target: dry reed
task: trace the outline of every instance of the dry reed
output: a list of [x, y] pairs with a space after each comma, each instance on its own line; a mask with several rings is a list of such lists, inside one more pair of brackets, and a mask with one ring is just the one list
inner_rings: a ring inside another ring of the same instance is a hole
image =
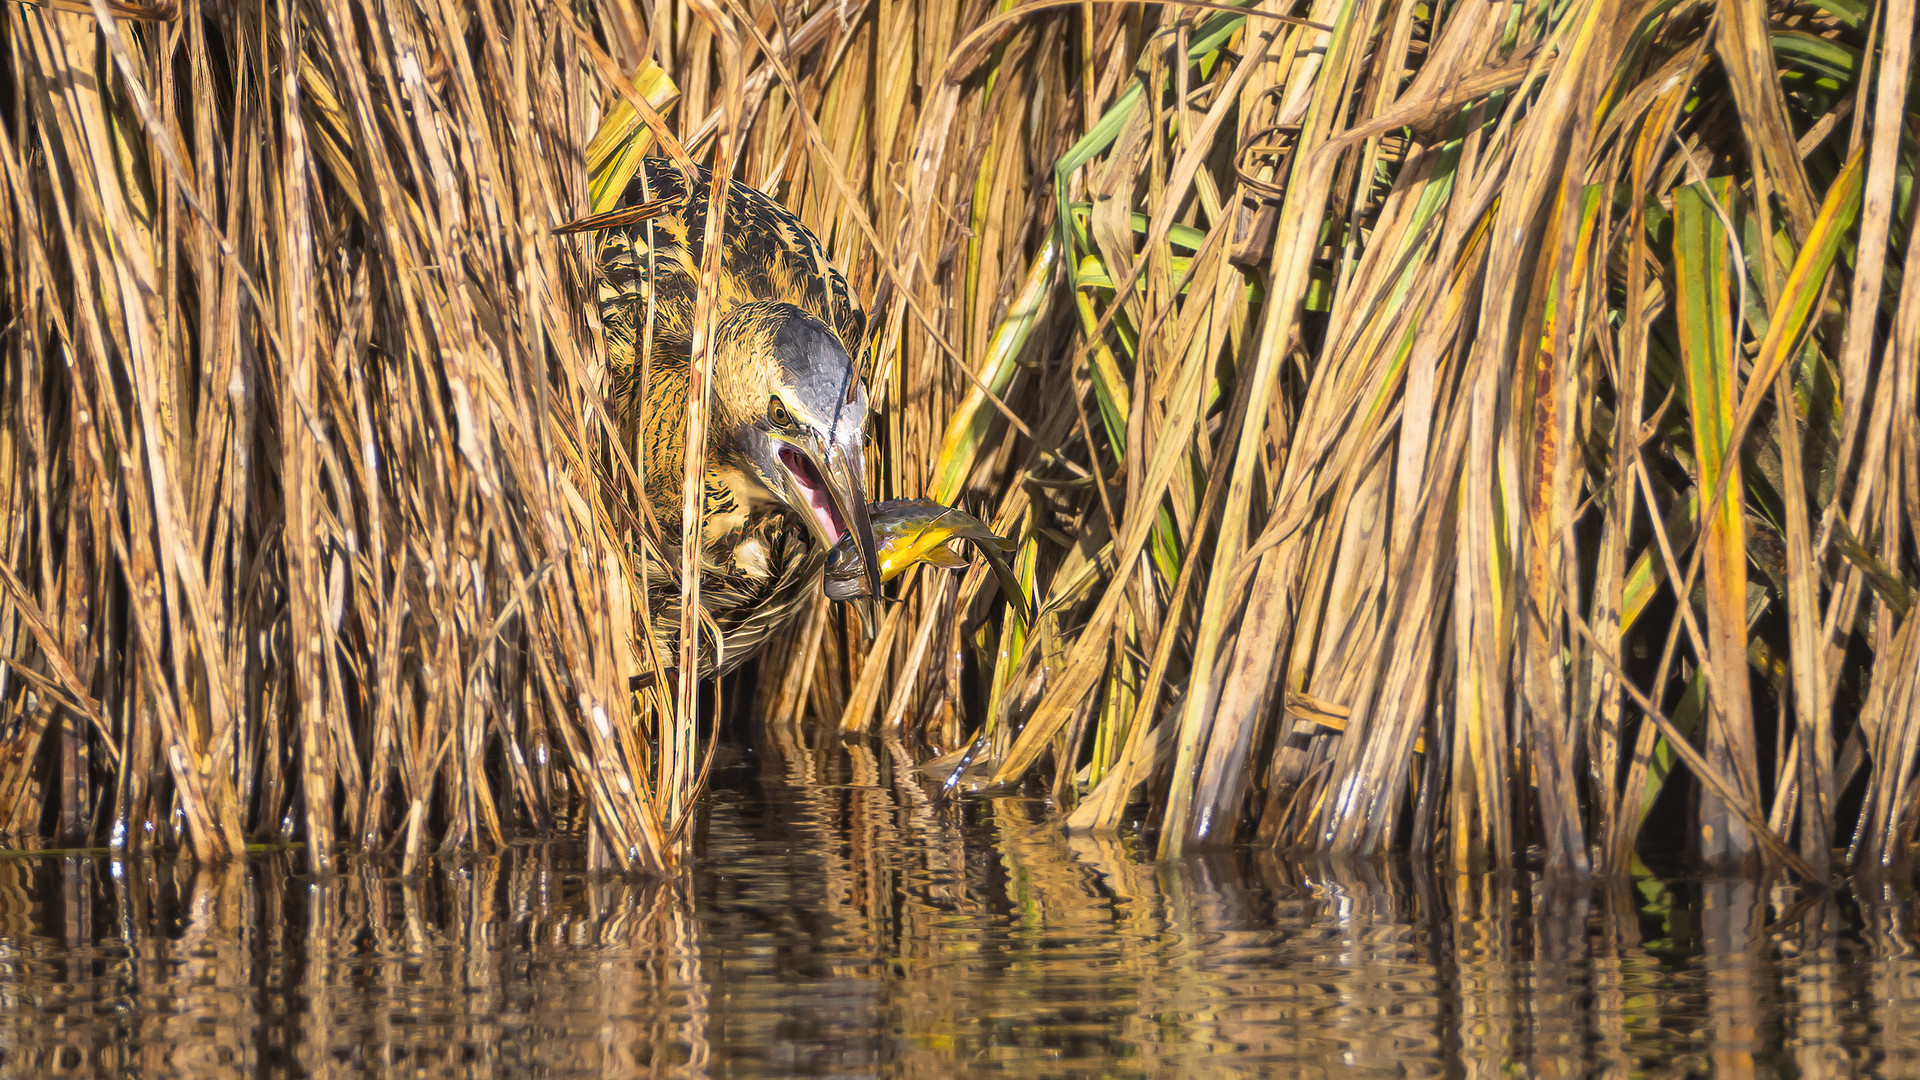
[[604, 363], [583, 248], [551, 230], [598, 207], [657, 136], [785, 200], [819, 231], [873, 307], [874, 491], [969, 505], [1021, 542], [1015, 565], [1041, 610], [1032, 631], [1007, 618], [985, 572], [909, 575], [871, 646], [822, 599], [745, 685], [756, 720], [915, 736], [974, 784], [1041, 784], [1073, 830], [1113, 832], [1143, 800], [1164, 856], [1233, 839], [1346, 856], [1410, 846], [1454, 867], [1507, 864], [1533, 847], [1552, 870], [1625, 869], [1657, 800], [1691, 799], [1682, 834], [1713, 865], [1775, 860], [1809, 876], [1899, 857], [1916, 828], [1920, 631], [1910, 617], [1920, 505], [1920, 275], [1913, 272], [1914, 1], [1431, 4], [1410, 0], [1247, 4], [744, 2], [285, 0], [261, 7], [182, 1], [177, 9], [7, 0], [0, 248], [6, 255], [0, 409], [0, 834], [20, 843], [180, 844], [217, 859], [256, 839], [304, 840], [317, 869], [338, 846], [492, 846], [517, 829], [586, 828], [599, 865], [660, 868], [681, 857], [704, 752], [689, 684], [635, 698], [638, 527], [604, 502], [600, 480], [629, 476], [600, 401]]

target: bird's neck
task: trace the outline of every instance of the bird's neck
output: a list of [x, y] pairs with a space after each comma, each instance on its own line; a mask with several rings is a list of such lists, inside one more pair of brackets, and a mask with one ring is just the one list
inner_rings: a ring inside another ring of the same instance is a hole
[[[753, 515], [781, 502], [724, 446], [710, 447], [705, 470], [701, 529], [702, 547], [725, 543], [728, 537], [739, 534]], [[684, 502], [684, 454], [676, 454], [674, 462], [656, 462], [656, 468], [650, 471], [648, 495], [665, 541], [676, 545], [681, 532]]]
[[[669, 494], [677, 512], [684, 480], [689, 421], [689, 374], [685, 364], [656, 366], [648, 395], [647, 410], [641, 441], [646, 460], [644, 465], [649, 497], [658, 509]], [[707, 468], [710, 478], [716, 467], [735, 467], [732, 451], [734, 419], [725, 413], [716, 397], [709, 395], [710, 409], [707, 421]]]

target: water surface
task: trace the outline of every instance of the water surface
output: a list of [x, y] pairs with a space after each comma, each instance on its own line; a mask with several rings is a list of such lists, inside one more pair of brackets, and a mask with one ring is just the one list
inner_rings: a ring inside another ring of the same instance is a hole
[[884, 746], [803, 751], [789, 744], [721, 773], [693, 874], [674, 885], [588, 878], [578, 845], [518, 843], [496, 856], [441, 862], [412, 880], [384, 862], [360, 860], [329, 881], [310, 880], [290, 854], [209, 870], [171, 861], [0, 857], [0, 1076], [1035, 1077], [1474, 1075], [1916, 1075], [1920, 1063], [1920, 979], [1911, 891], [1901, 886], [1816, 895], [1750, 882], [1656, 883], [1562, 896], [1527, 875], [1445, 881], [1397, 867], [1300, 866], [1247, 850], [1158, 866], [1120, 843], [1063, 838], [1034, 803], [1011, 799], [941, 807]]

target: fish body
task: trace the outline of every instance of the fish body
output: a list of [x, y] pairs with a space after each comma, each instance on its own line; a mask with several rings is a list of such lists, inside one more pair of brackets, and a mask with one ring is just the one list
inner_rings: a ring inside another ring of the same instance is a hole
[[[955, 540], [969, 543], [986, 558], [1020, 618], [1026, 621], [1025, 597], [1018, 578], [1004, 559], [1017, 545], [993, 532], [985, 523], [963, 511], [923, 499], [895, 499], [872, 504], [869, 508], [882, 582], [890, 580], [918, 562], [949, 569], [965, 568], [969, 561], [950, 546]], [[870, 596], [857, 549], [850, 539], [841, 541], [828, 555], [824, 579], [825, 593], [832, 599], [845, 602]]]

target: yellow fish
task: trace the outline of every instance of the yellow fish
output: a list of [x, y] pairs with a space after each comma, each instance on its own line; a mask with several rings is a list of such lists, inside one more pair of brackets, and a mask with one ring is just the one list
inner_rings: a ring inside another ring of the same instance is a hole
[[[1019, 579], [1003, 556], [1018, 545], [994, 533], [984, 522], [958, 509], [919, 499], [895, 499], [872, 504], [869, 510], [882, 582], [893, 579], [909, 567], [919, 562], [944, 568], [963, 568], [968, 560], [949, 546], [955, 540], [968, 542], [985, 557], [1022, 623], [1030, 621]], [[830, 552], [823, 585], [829, 598], [839, 601], [855, 600], [869, 595], [857, 547], [847, 537]]]

